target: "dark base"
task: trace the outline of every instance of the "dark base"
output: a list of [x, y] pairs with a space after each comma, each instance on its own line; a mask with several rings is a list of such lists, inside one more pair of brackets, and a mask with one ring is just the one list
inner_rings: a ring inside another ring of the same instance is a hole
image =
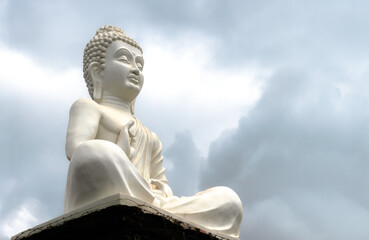
[[193, 225], [171, 217], [164, 214], [159, 210], [155, 213], [155, 207], [152, 212], [145, 211], [140, 205], [136, 206], [119, 205], [108, 206], [105, 208], [82, 212], [81, 216], [74, 218], [67, 217], [63, 219], [63, 216], [34, 228], [26, 231], [13, 237], [12, 240], [79, 240], [87, 239], [90, 240], [152, 240], [154, 239], [167, 240], [179, 239], [184, 240], [197, 240], [224, 239], [226, 238], [205, 231], [193, 226]]

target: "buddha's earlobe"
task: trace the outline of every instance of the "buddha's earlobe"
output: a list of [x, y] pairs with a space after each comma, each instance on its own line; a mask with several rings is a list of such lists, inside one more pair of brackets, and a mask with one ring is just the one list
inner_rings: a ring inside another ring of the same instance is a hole
[[93, 95], [93, 99], [97, 102], [98, 102], [101, 100], [102, 94], [102, 86], [101, 82], [102, 80], [101, 73], [101, 69], [98, 63], [97, 62], [93, 62], [89, 65], [88, 70], [89, 73], [94, 87]]

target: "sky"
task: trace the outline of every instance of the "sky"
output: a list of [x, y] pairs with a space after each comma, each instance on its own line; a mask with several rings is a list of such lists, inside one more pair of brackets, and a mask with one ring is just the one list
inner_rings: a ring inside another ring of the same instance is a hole
[[62, 1], [0, 0], [0, 152], [0, 240], [9, 239], [12, 235], [63, 214], [63, 202], [68, 163], [64, 150], [69, 108], [76, 99], [89, 96], [82, 75], [82, 58], [84, 46], [101, 26], [108, 24], [120, 27], [143, 47], [145, 62], [145, 84], [136, 104], [136, 117], [159, 136], [163, 144], [164, 162], [169, 183], [176, 195], [190, 195], [214, 186], [228, 186], [235, 190], [243, 201], [244, 213], [240, 239], [275, 240], [313, 239], [324, 240], [368, 239], [369, 233], [369, 126], [369, 26], [369, 1], [345, 0], [328, 1], [268, 0], [199, 0], [177, 1], [164, 0], [150, 1]]

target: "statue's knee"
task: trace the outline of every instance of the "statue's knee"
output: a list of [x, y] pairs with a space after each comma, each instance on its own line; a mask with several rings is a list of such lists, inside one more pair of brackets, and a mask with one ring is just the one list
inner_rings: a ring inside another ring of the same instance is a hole
[[227, 187], [221, 186], [222, 187], [217, 187], [213, 188], [213, 194], [215, 195], [214, 198], [222, 199], [222, 200], [229, 209], [229, 211], [242, 215], [243, 210], [242, 203], [239, 197], [232, 189]]
[[103, 140], [92, 140], [81, 143], [76, 149], [72, 156], [70, 166], [70, 170], [73, 169], [74, 174], [85, 174], [83, 175], [98, 174], [103, 175], [107, 172], [112, 171], [116, 171], [118, 166], [123, 166], [131, 163], [121, 148], [119, 148], [116, 144]]
[[95, 144], [91, 141], [92, 142], [85, 142], [80, 144], [73, 153], [69, 167], [69, 174], [71, 174], [74, 178], [76, 177], [81, 178], [82, 176], [86, 176], [94, 172], [94, 168], [96, 168], [99, 163], [99, 158], [98, 153], [94, 147]]
[[72, 156], [71, 161], [71, 162], [76, 161], [83, 161], [81, 162], [87, 161], [108, 160], [113, 156], [118, 157], [124, 154], [124, 153], [121, 148], [120, 148], [115, 144], [111, 142], [103, 140], [91, 140], [82, 143], [77, 147]]

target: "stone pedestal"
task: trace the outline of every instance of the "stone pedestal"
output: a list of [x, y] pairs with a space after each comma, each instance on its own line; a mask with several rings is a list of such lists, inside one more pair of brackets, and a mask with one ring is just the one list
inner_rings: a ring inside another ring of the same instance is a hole
[[220, 239], [233, 239], [218, 233], [212, 232], [194, 224], [186, 222], [179, 217], [136, 199], [119, 194], [117, 194], [93, 203], [85, 207], [51, 220], [47, 222], [25, 231], [15, 236], [10, 240], [62, 240], [81, 240], [85, 239], [92, 240], [132, 240], [152, 240], [156, 239], [165, 240], [181, 239], [185, 240]]

